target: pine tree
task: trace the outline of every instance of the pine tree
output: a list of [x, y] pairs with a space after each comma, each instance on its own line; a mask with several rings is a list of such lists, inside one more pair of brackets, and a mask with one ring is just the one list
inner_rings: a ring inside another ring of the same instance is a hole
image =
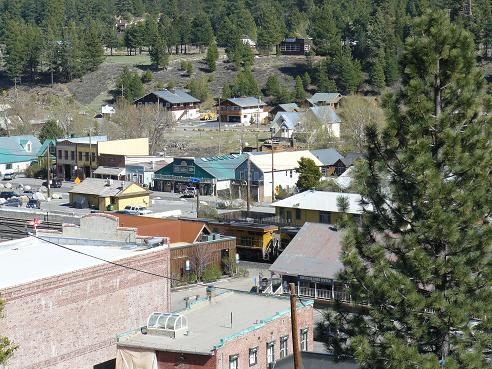
[[277, 16], [277, 13], [275, 8], [264, 3], [259, 4], [263, 4], [260, 8], [260, 13], [258, 17], [259, 24], [258, 25], [258, 34], [257, 45], [258, 49], [265, 51], [268, 54], [270, 54], [272, 47], [278, 44], [282, 40], [283, 32], [285, 28], [285, 25], [282, 18]]
[[88, 71], [93, 71], [103, 62], [104, 58], [104, 51], [101, 34], [96, 24], [93, 21], [85, 30], [83, 34], [81, 54], [81, 60], [83, 68]]
[[213, 39], [214, 35], [212, 27], [210, 21], [209, 17], [203, 12], [199, 12], [194, 18], [191, 24], [191, 30], [192, 28], [191, 37], [191, 42], [199, 47], [201, 52], [203, 52], [204, 46], [209, 44]]
[[296, 100], [301, 102], [305, 100], [306, 98], [306, 93], [303, 86], [302, 80], [300, 76], [297, 76], [295, 80], [295, 96]]
[[117, 82], [116, 87], [118, 93], [129, 101], [133, 101], [140, 97], [144, 94], [144, 87], [141, 79], [138, 74], [134, 72], [130, 72], [126, 66], [119, 77]]
[[298, 181], [296, 183], [298, 190], [302, 192], [311, 189], [315, 188], [319, 185], [319, 181], [321, 177], [321, 173], [315, 162], [310, 158], [302, 157], [298, 162], [299, 165], [296, 171], [299, 175]]
[[278, 80], [277, 75], [273, 74], [267, 78], [266, 84], [264, 90], [265, 95], [268, 96], [278, 96], [280, 91], [280, 84]]
[[378, 89], [380, 90], [384, 88], [385, 86], [385, 79], [384, 68], [382, 62], [383, 59], [384, 62], [384, 59], [376, 58], [372, 61], [371, 65], [370, 74], [370, 80], [373, 85]]
[[6, 51], [5, 62], [5, 68], [8, 76], [13, 80], [19, 80], [22, 76], [27, 63], [27, 50], [23, 23], [16, 21], [9, 21], [7, 24], [5, 38]]
[[259, 89], [255, 79], [250, 69], [246, 67], [246, 69], [238, 73], [231, 87], [231, 95], [236, 97], [241, 96], [259, 96]]
[[153, 43], [150, 48], [149, 53], [152, 65], [155, 70], [158, 70], [162, 68], [167, 68], [169, 61], [169, 56], [167, 53], [167, 49], [163, 39], [160, 37], [158, 37], [153, 40]]
[[64, 133], [63, 129], [59, 126], [55, 120], [48, 120], [42, 127], [39, 133], [39, 140], [43, 143], [45, 140], [50, 139], [57, 139], [63, 137]]
[[311, 84], [311, 80], [310, 76], [308, 72], [305, 72], [302, 77], [302, 81], [304, 89], [307, 90]]
[[[342, 278], [349, 285], [353, 300], [369, 303], [365, 316], [345, 313], [329, 314], [325, 325], [328, 345], [340, 357], [344, 355], [354, 356], [363, 368], [456, 368], [467, 369], [490, 368], [485, 355], [492, 349], [492, 236], [490, 222], [492, 191], [490, 184], [492, 161], [492, 120], [480, 113], [484, 79], [476, 65], [473, 37], [459, 26], [450, 22], [446, 12], [434, 11], [416, 20], [402, 57], [402, 88], [390, 99], [388, 124], [381, 134], [373, 127], [367, 129], [367, 160], [358, 168], [356, 181], [366, 210], [358, 223], [347, 218], [341, 224], [345, 229], [342, 259], [345, 269]], [[347, 205], [340, 201], [341, 209]]]
[[218, 51], [217, 44], [214, 39], [212, 39], [209, 45], [207, 50], [206, 61], [210, 72], [214, 72], [216, 69], [216, 64], [219, 57]]
[[352, 93], [356, 92], [363, 79], [362, 74], [361, 67], [359, 62], [353, 59], [349, 49], [343, 49], [342, 51], [338, 52], [335, 58], [334, 63], [339, 79], [340, 85], [344, 93]]
[[222, 91], [221, 98], [226, 99], [230, 98], [232, 97], [232, 93], [230, 85], [227, 83], [225, 84], [224, 85]]

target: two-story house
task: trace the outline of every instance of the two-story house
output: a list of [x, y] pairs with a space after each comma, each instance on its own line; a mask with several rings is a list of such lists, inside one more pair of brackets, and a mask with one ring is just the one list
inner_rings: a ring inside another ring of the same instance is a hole
[[7, 173], [14, 173], [23, 172], [31, 163], [33, 161], [37, 159], [37, 154], [41, 146], [41, 144], [37, 137], [30, 135], [23, 135], [21, 136], [0, 137], [0, 175], [3, 175]]
[[152, 92], [134, 101], [135, 105], [158, 104], [172, 114], [172, 118], [177, 121], [191, 119], [198, 119], [200, 116], [199, 112], [200, 104], [200, 100], [192, 96], [184, 90], [180, 89], [176, 89], [170, 90], [165, 89]]
[[221, 122], [238, 123], [245, 125], [249, 125], [252, 123], [257, 124], [261, 124], [268, 115], [266, 105], [260, 98], [254, 97], [238, 97], [234, 98], [231, 98], [221, 101], [219, 107], [219, 118]]

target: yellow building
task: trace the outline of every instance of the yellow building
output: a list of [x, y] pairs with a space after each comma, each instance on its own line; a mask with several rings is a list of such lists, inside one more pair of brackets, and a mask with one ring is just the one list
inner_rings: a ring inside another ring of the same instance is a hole
[[131, 205], [148, 207], [150, 203], [149, 191], [137, 184], [132, 182], [107, 180], [94, 178], [87, 178], [69, 191], [69, 201], [72, 206], [80, 208], [90, 208], [97, 209], [102, 211], [107, 210], [123, 210], [126, 206]]
[[209, 227], [213, 232], [236, 237], [236, 247], [241, 259], [246, 260], [268, 260], [274, 255], [279, 244], [276, 234], [278, 230], [278, 226], [243, 222], [207, 222]]
[[329, 192], [310, 190], [292, 196], [274, 203], [270, 205], [275, 207], [276, 214], [280, 222], [294, 225], [301, 226], [306, 222], [335, 224], [342, 213], [338, 208], [338, 198], [342, 197], [346, 199], [348, 203], [346, 212], [355, 216], [359, 216], [362, 212], [362, 208], [360, 205], [361, 197], [359, 194], [349, 193]]
[[104, 154], [119, 155], [123, 155], [127, 156], [138, 155], [145, 156], [149, 155], [149, 142], [148, 138], [137, 138], [133, 139], [116, 140], [106, 141], [101, 141], [97, 143], [97, 151], [98, 155]]

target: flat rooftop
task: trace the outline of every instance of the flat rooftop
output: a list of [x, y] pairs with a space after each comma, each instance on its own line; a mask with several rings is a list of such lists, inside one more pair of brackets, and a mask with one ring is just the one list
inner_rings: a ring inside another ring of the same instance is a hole
[[[34, 237], [28, 237], [0, 243], [0, 290], [33, 281], [103, 264], [104, 262], [57, 246]], [[114, 261], [135, 255], [136, 253], [151, 252], [167, 246], [163, 246], [150, 249], [144, 248], [136, 248], [117, 246], [100, 246], [94, 243], [90, 245], [67, 245], [68, 248], [111, 261]]]
[[[118, 335], [118, 346], [123, 347], [142, 348], [160, 351], [183, 352], [210, 355], [214, 349], [222, 346], [227, 342], [251, 331], [262, 327], [269, 322], [290, 314], [290, 302], [288, 297], [278, 297], [237, 292], [225, 292], [211, 298], [211, 303], [206, 298], [195, 302], [190, 308], [175, 312], [187, 317], [188, 325], [188, 334], [174, 338], [148, 333], [142, 335], [140, 328]], [[231, 325], [231, 312], [232, 314], [232, 328]], [[303, 304], [309, 305], [309, 301]], [[299, 303], [298, 308], [303, 306]]]

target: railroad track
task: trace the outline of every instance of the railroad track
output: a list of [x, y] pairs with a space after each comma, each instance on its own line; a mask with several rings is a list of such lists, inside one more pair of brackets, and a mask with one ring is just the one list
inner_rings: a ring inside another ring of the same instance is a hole
[[[5, 240], [17, 239], [25, 237], [28, 233], [33, 231], [33, 227], [28, 224], [29, 220], [9, 217], [0, 217], [0, 239]], [[37, 228], [39, 230], [51, 230], [62, 231], [62, 224], [56, 222], [42, 221]]]

